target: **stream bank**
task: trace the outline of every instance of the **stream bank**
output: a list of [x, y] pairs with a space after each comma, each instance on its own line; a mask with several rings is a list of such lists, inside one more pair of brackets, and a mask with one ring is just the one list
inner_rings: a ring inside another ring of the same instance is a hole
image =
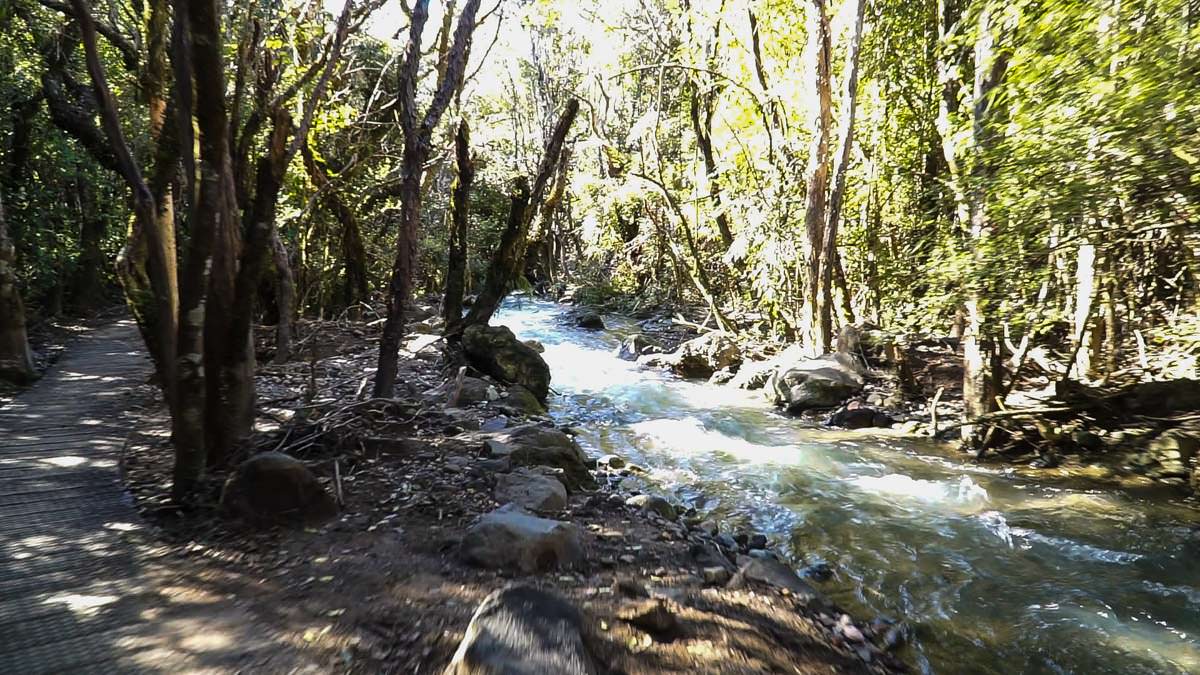
[[[888, 673], [906, 669], [894, 653], [907, 636], [899, 622], [845, 613], [779, 560], [778, 546], [753, 530], [712, 523], [673, 498], [667, 505], [652, 482], [635, 486], [643, 472], [614, 460], [588, 461], [583, 475], [519, 464], [555, 463], [542, 449], [559, 446], [568, 457], [579, 449], [552, 419], [563, 396], [551, 396], [551, 417], [529, 412], [514, 400], [513, 389], [485, 377], [457, 379], [443, 369], [436, 335], [410, 334], [397, 399], [370, 400], [363, 393], [375, 362], [376, 330], [358, 322], [301, 325], [298, 358], [285, 365], [268, 364], [270, 353], [262, 351], [258, 384], [262, 418], [249, 455], [310, 471], [323, 498], [337, 501], [336, 519], [281, 528], [228, 517], [228, 472], [212, 474], [200, 501], [182, 510], [167, 500], [169, 455], [161, 413], [146, 416], [123, 461], [131, 492], [173, 555], [191, 562], [198, 575], [275, 631], [271, 638], [297, 646], [321, 672], [442, 672], [454, 659], [477, 609], [492, 594], [511, 585], [550, 593], [582, 612], [581, 638], [598, 672], [657, 673], [803, 672]], [[525, 546], [521, 538], [489, 537], [480, 527], [502, 517], [506, 501], [532, 498], [527, 516], [555, 532], [570, 531], [580, 545]], [[530, 433], [541, 440], [527, 445], [519, 437]], [[524, 452], [539, 453], [536, 462], [525, 462]]]
[[528, 300], [497, 317], [523, 337], [542, 341], [561, 395], [551, 415], [579, 429], [581, 442], [594, 455], [616, 452], [650, 469], [648, 478], [676, 500], [731, 528], [764, 532], [799, 566], [828, 565], [834, 577], [817, 588], [860, 616], [897, 616], [914, 625], [911, 659], [928, 672], [984, 672], [1186, 673], [1200, 670], [1200, 571], [1194, 563], [1200, 552], [1195, 505], [1178, 492], [1149, 486], [1116, 490], [1062, 468], [1019, 470], [1006, 462], [976, 463], [927, 437], [833, 429], [778, 413], [756, 393], [683, 380], [618, 359], [614, 353], [624, 338], [644, 327], [616, 316], [604, 316], [608, 331], [587, 330], [563, 319], [563, 306]]

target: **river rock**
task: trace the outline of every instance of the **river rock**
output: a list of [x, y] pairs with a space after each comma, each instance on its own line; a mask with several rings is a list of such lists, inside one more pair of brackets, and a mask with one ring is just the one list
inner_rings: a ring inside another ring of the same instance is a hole
[[568, 498], [566, 488], [558, 479], [527, 468], [520, 468], [510, 473], [498, 475], [494, 496], [499, 503], [513, 503], [527, 510], [538, 512], [558, 512], [566, 507]]
[[852, 402], [834, 413], [824, 422], [828, 426], [834, 426], [849, 429], [858, 429], [875, 427], [888, 428], [895, 424], [895, 420], [884, 412], [868, 407], [856, 402]]
[[638, 333], [626, 337], [616, 351], [618, 358], [628, 361], [637, 361], [640, 356], [648, 353], [649, 348], [659, 348], [658, 344], [642, 334]]
[[506, 382], [524, 385], [539, 401], [544, 403], [549, 392], [550, 374], [549, 368], [545, 361], [534, 349], [518, 340], [509, 328], [502, 326], [472, 325], [465, 329], [462, 339], [465, 355], [472, 365], [480, 371]]
[[677, 515], [675, 508], [669, 501], [660, 496], [641, 494], [629, 498], [624, 502], [628, 506], [636, 508], [646, 512], [654, 513], [669, 521], [674, 521]]
[[545, 466], [561, 469], [564, 475], [564, 482], [570, 491], [576, 491], [584, 486], [593, 486], [594, 482], [587, 466], [587, 458], [583, 450], [572, 437], [557, 429], [536, 424], [525, 424], [487, 435], [484, 441], [485, 449], [493, 458], [508, 457], [514, 466]]
[[668, 354], [645, 354], [636, 359], [639, 364], [648, 367], [669, 370], [681, 377], [691, 379], [705, 379], [710, 377], [717, 371], [727, 368], [733, 369], [742, 363], [741, 349], [730, 337], [722, 333], [712, 332], [682, 343], [675, 351]]
[[483, 516], [466, 533], [462, 540], [460, 553], [464, 561], [482, 567], [515, 571], [531, 574], [575, 566], [583, 560], [582, 535], [577, 527], [570, 523], [533, 516], [513, 504], [508, 504]]
[[609, 469], [610, 470], [620, 470], [626, 466], [626, 461], [618, 455], [614, 454], [606, 454], [597, 459], [597, 466]]
[[781, 368], [771, 375], [768, 381], [768, 395], [772, 402], [794, 413], [809, 409], [834, 407], [861, 391], [865, 382], [863, 371], [855, 358], [846, 354], [833, 354], [811, 359], [806, 359]]
[[603, 319], [599, 314], [592, 312], [586, 312], [579, 315], [575, 318], [575, 325], [580, 328], [591, 330], [603, 330], [605, 326]]
[[799, 577], [792, 568], [782, 562], [772, 558], [745, 557], [741, 560], [741, 567], [729, 583], [730, 587], [737, 588], [743, 586], [748, 582], [762, 583], [776, 588], [789, 591], [792, 595], [805, 602], [810, 601], [818, 597], [817, 592], [808, 584]]
[[502, 401], [502, 405], [515, 411], [531, 415], [540, 415], [545, 413], [546, 409], [533, 393], [522, 385], [516, 384], [511, 386], [506, 390], [506, 394]]
[[584, 641], [583, 632], [584, 619], [580, 611], [566, 600], [551, 592], [526, 585], [511, 585], [489, 595], [475, 612], [461, 642], [444, 674], [449, 675], [540, 675], [551, 673], [566, 675], [595, 675], [597, 669]]
[[807, 358], [805, 349], [799, 344], [792, 344], [781, 352], [763, 361], [748, 361], [743, 363], [728, 384], [741, 389], [752, 390], [762, 389], [767, 383], [771, 376], [782, 367], [805, 360]]
[[252, 457], [241, 463], [225, 484], [220, 501], [222, 509], [228, 514], [238, 516], [249, 522], [260, 525], [281, 524], [313, 526], [334, 518], [338, 511], [336, 502], [304, 463], [286, 454], [275, 452], [265, 452]]
[[[500, 397], [499, 393], [493, 385], [485, 380], [473, 377], [464, 377], [461, 390], [456, 403], [460, 406], [470, 405], [495, 400]], [[452, 380], [443, 388], [447, 390], [455, 385]]]
[[537, 340], [533, 339], [529, 339], [522, 342], [538, 353], [541, 354], [545, 352], [545, 348], [544, 344]]

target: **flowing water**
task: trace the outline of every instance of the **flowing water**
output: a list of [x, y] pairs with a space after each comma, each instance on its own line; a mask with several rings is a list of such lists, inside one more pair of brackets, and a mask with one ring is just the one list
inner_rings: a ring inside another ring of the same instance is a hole
[[879, 615], [901, 619], [914, 628], [907, 659], [927, 673], [1200, 673], [1200, 538], [1192, 528], [1200, 516], [1191, 506], [1170, 499], [1076, 486], [1048, 486], [961, 461], [937, 447], [917, 441], [815, 429], [771, 411], [755, 393], [674, 379], [617, 359], [612, 351], [635, 326], [611, 317], [608, 331], [590, 332], [563, 325], [562, 306], [526, 299], [510, 302], [497, 318], [523, 337], [542, 341], [553, 376], [552, 416], [579, 429], [579, 440], [591, 454], [618, 453], [645, 467], [663, 492], [731, 525], [767, 533], [796, 563], [828, 562], [836, 578], [816, 585], [830, 598], [864, 620]]

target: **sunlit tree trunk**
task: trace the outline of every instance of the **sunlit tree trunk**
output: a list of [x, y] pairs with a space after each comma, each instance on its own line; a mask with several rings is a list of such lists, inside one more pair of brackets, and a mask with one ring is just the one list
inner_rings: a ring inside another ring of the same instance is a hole
[[995, 141], [994, 93], [1003, 81], [1007, 68], [1007, 55], [997, 49], [997, 27], [993, 26], [990, 6], [986, 5], [980, 10], [975, 48], [975, 65], [973, 95], [970, 188], [968, 192], [969, 221], [970, 225], [969, 242], [973, 257], [972, 270], [967, 280], [966, 323], [963, 339], [964, 367], [963, 393], [965, 422], [961, 432], [964, 443], [981, 451], [985, 450], [989, 439], [978, 426], [970, 422], [996, 409], [1001, 363], [998, 338], [994, 319], [988, 315], [986, 300], [992, 291], [986, 262], [994, 231], [989, 211], [989, 196], [993, 171], [988, 153]]
[[832, 339], [829, 318], [830, 306], [821, 294], [821, 258], [823, 254], [826, 225], [831, 133], [831, 39], [826, 0], [812, 0], [809, 15], [809, 39], [816, 42], [812, 49], [814, 61], [814, 95], [818, 105], [816, 124], [807, 173], [808, 179], [805, 218], [806, 244], [804, 248], [806, 269], [803, 278], [803, 300], [802, 327], [806, 335], [807, 349], [815, 355], [829, 350]]
[[828, 351], [832, 335], [832, 308], [835, 304], [834, 283], [838, 281], [845, 301], [839, 309], [840, 314], [848, 315], [849, 298], [837, 250], [837, 240], [845, 195], [851, 155], [854, 144], [854, 131], [856, 118], [860, 47], [862, 42], [864, 11], [867, 0], [856, 0], [856, 21], [848, 50], [846, 68], [846, 87], [841, 104], [841, 119], [839, 123], [840, 143], [834, 174], [833, 187], [830, 197], [822, 248], [819, 260], [820, 276], [818, 299], [820, 334], [826, 342], [821, 345], [821, 352]]

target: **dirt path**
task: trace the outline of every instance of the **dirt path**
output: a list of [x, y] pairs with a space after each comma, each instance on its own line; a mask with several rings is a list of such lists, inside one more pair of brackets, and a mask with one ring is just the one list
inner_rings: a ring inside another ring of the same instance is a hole
[[296, 656], [209, 577], [203, 566], [179, 559], [157, 547], [120, 482], [119, 457], [129, 429], [123, 417], [133, 403], [134, 387], [147, 379], [151, 369], [135, 327], [127, 319], [82, 334], [46, 376], [0, 411], [0, 636], [0, 673], [99, 672], [279, 672], [305, 668]]

